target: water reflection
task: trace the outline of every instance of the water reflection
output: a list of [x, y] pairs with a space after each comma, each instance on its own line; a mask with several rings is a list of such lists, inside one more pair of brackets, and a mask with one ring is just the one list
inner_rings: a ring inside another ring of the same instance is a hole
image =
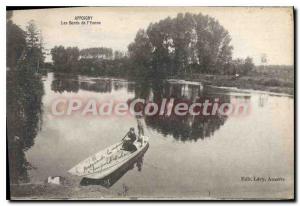
[[[51, 89], [56, 92], [78, 92], [79, 89], [82, 90], [100, 93], [110, 93], [125, 88], [127, 93], [134, 93], [134, 98], [128, 100], [128, 102], [138, 98], [157, 103], [159, 107], [165, 98], [169, 102], [171, 98], [175, 99], [175, 102], [185, 102], [189, 104], [196, 103], [200, 103], [209, 98], [212, 101], [217, 98], [219, 99], [220, 103], [230, 103], [231, 100], [226, 91], [215, 93], [210, 89], [199, 84], [194, 84], [159, 81], [137, 82], [133, 84], [123, 81], [117, 81], [112, 79], [86, 78], [75, 75], [54, 74], [54, 78], [51, 85]], [[220, 129], [221, 127], [226, 121], [228, 117], [220, 114], [205, 116], [201, 115], [189, 115], [180, 116], [173, 114], [170, 115], [164, 114], [163, 115], [147, 116], [145, 118], [145, 124], [156, 131], [164, 135], [164, 136], [171, 135], [175, 140], [186, 141], [202, 139], [212, 136], [216, 130]], [[236, 99], [243, 98], [250, 98], [250, 96], [241, 97], [237, 95]]]
[[[164, 135], [164, 136], [171, 135], [175, 140], [186, 141], [202, 139], [212, 136], [216, 130], [217, 130], [224, 124], [228, 117], [224, 115], [219, 114], [206, 116], [202, 115], [192, 115], [188, 114], [183, 116], [178, 116], [173, 113], [170, 115], [166, 113], [162, 115], [145, 116], [145, 121], [146, 125]], [[170, 84], [166, 82], [154, 82], [146, 84], [136, 84], [134, 89], [135, 95], [134, 99], [141, 98], [151, 101], [156, 102], [160, 107], [162, 103], [162, 99], [167, 99], [168, 103], [172, 97], [177, 102], [184, 102], [190, 104], [204, 102], [201, 100], [208, 99], [214, 102], [214, 99], [218, 98], [220, 103], [230, 103], [230, 96], [225, 93], [221, 95], [207, 92], [201, 85], [177, 84]]]
[[120, 81], [113, 81], [112, 83], [113, 85], [113, 89], [116, 91], [123, 89], [123, 88], [127, 88], [128, 82]]
[[10, 177], [11, 183], [27, 182], [29, 181], [28, 170], [34, 168], [27, 160], [24, 152], [26, 151], [34, 145], [34, 140], [41, 127], [42, 121], [42, 98], [44, 91], [41, 75], [34, 73], [32, 68], [20, 68], [7, 71], [7, 132], [9, 163]]
[[79, 79], [78, 75], [71, 75], [59, 73], [54, 73], [53, 78], [52, 84], [51, 85], [51, 89], [55, 92], [63, 93], [64, 92], [73, 92], [77, 93], [79, 90]]
[[66, 92], [73, 92], [77, 93], [80, 90], [96, 92], [101, 93], [109, 93], [113, 91], [117, 91], [126, 87], [128, 83], [125, 81], [103, 78], [104, 79], [98, 78], [91, 78], [81, 77], [77, 75], [73, 74], [54, 73], [53, 78], [53, 82], [52, 80], [51, 87], [52, 91], [61, 93]]
[[121, 167], [117, 170], [106, 177], [104, 178], [99, 179], [95, 179], [83, 178], [80, 183], [80, 185], [84, 186], [93, 185], [99, 185], [109, 188], [112, 186], [122, 177], [129, 171], [133, 169], [136, 166], [138, 172], [142, 172], [143, 160], [144, 155], [148, 149], [149, 145], [147, 145], [143, 151], [135, 157], [126, 163]]
[[[25, 70], [8, 71], [7, 76], [7, 88], [10, 92], [7, 93], [7, 115], [9, 156], [13, 161], [9, 161], [11, 178], [13, 183], [29, 181], [27, 170], [34, 168], [26, 159], [24, 152], [34, 145], [34, 140], [41, 126], [42, 106], [42, 97], [44, 93], [43, 84], [41, 76]], [[140, 98], [160, 104], [163, 98], [169, 101], [172, 97], [175, 101], [183, 101], [189, 103], [201, 102], [204, 99], [211, 99], [218, 98], [221, 103], [230, 103], [232, 97], [225, 92], [215, 93], [203, 86], [180, 83], [170, 83], [162, 81], [129, 83], [125, 81], [101, 78], [87, 78], [76, 75], [54, 73], [51, 85], [51, 90], [58, 93], [69, 92], [77, 93], [81, 90], [99, 93], [111, 93], [125, 88], [123, 94], [134, 94], [127, 97], [129, 102], [135, 99]], [[145, 126], [156, 131], [164, 136], [170, 136], [179, 141], [195, 141], [211, 136], [224, 125], [228, 118], [227, 116], [218, 114], [207, 116], [199, 115], [195, 116], [191, 115], [178, 116], [173, 114], [169, 115], [144, 116], [141, 120]], [[126, 169], [124, 174], [120, 171], [115, 175], [110, 177], [110, 183], [119, 176], [119, 178], [126, 173]], [[241, 98], [251, 98], [248, 96]]]
[[266, 104], [268, 100], [268, 96], [264, 94], [260, 94], [262, 95], [259, 95], [259, 99], [258, 104], [259, 107], [264, 107]]
[[[76, 96], [65, 94], [71, 91], [82, 97], [99, 97], [99, 99], [112, 98], [116, 100], [124, 101], [141, 98], [151, 101], [159, 102], [162, 98], [193, 102], [198, 102], [202, 99], [219, 97], [220, 102], [251, 101], [252, 110], [247, 117], [241, 119], [218, 115], [206, 116], [180, 116], [164, 115], [157, 117], [138, 117], [145, 127], [145, 135], [150, 136], [151, 150], [147, 151], [144, 161], [146, 167], [142, 167], [143, 158], [127, 165], [105, 179], [92, 181], [83, 180], [81, 185], [94, 184], [103, 185], [114, 190], [121, 186], [123, 181], [128, 185], [134, 185], [130, 194], [138, 194], [142, 191], [148, 194], [157, 194], [179, 188], [173, 192], [180, 195], [181, 189], [195, 191], [204, 189], [198, 185], [208, 185], [206, 180], [213, 181], [211, 185], [216, 185], [226, 177], [225, 185], [235, 186], [234, 177], [246, 172], [253, 174], [252, 169], [246, 166], [250, 164], [257, 165], [258, 160], [266, 165], [261, 170], [265, 176], [273, 171], [280, 171], [289, 178], [294, 176], [289, 173], [289, 167], [282, 167], [276, 160], [289, 163], [291, 154], [286, 152], [284, 147], [276, 147], [285, 144], [285, 140], [292, 141], [293, 134], [285, 129], [292, 125], [293, 101], [286, 97], [260, 96], [256, 93], [250, 93], [224, 90], [210, 87], [180, 83], [156, 82], [144, 82], [128, 83], [123, 81], [98, 79], [79, 76], [61, 75], [49, 75], [44, 83], [46, 94], [43, 99], [44, 107], [43, 130], [35, 137], [42, 120], [37, 121], [42, 114], [41, 101], [43, 90], [41, 79], [38, 75], [9, 72], [7, 74], [7, 129], [10, 177], [12, 183], [25, 182], [29, 180], [29, 174], [33, 183], [43, 181], [46, 177], [54, 175], [65, 176], [67, 170], [88, 156], [118, 141], [129, 127], [138, 125], [138, 120], [131, 116], [127, 117], [95, 118], [72, 117], [68, 118], [51, 118], [47, 109], [51, 104], [52, 99], [62, 96]], [[254, 154], [252, 145], [253, 141], [262, 143], [257, 144], [258, 149]], [[230, 168], [223, 165], [224, 160], [229, 161], [234, 165]], [[144, 175], [148, 176], [150, 187], [145, 186]], [[179, 167], [185, 168], [182, 174], [176, 170], [169, 169]], [[143, 170], [142, 174], [137, 175], [136, 167]], [[83, 82], [90, 82], [90, 86], [81, 86]], [[271, 118], [275, 119], [272, 124], [267, 124]], [[35, 165], [38, 170], [30, 171]], [[210, 165], [212, 160], [216, 161], [215, 165]], [[200, 139], [210, 139], [206, 143]], [[269, 154], [277, 157], [271, 159]], [[209, 168], [219, 165], [217, 169]], [[270, 140], [274, 146], [270, 147]], [[214, 158], [221, 157], [221, 161]], [[150, 190], [156, 188], [155, 192]], [[278, 113], [277, 111], [287, 111]]]
[[97, 79], [99, 80], [89, 81], [84, 81], [80, 82], [80, 89], [88, 91], [92, 91], [102, 93], [110, 93], [112, 90], [112, 82], [109, 80], [105, 80]]

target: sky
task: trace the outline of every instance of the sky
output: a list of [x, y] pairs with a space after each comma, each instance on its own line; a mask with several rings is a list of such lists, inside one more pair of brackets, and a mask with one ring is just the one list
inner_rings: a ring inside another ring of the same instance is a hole
[[[280, 65], [294, 65], [294, 42], [293, 11], [291, 7], [272, 8], [250, 7], [145, 7], [81, 7], [79, 8], [41, 9], [35, 10], [22, 10], [14, 11], [13, 17], [13, 21], [24, 29], [30, 20], [34, 20], [37, 26], [41, 31], [45, 45], [45, 47], [48, 51], [56, 45], [71, 46], [76, 46], [80, 48], [99, 47], [109, 47], [115, 50], [126, 51], [129, 44], [134, 40], [136, 33], [139, 29], [146, 29], [151, 22], [157, 22], [162, 19], [169, 17], [175, 17], [179, 13], [191, 12], [189, 13], [201, 13], [216, 18], [223, 27], [227, 29], [232, 38], [231, 45], [234, 47], [233, 52], [233, 58], [245, 58], [249, 56], [253, 58], [255, 64], [259, 65], [262, 53], [267, 55], [267, 64]], [[60, 21], [74, 21], [75, 16], [92, 16], [94, 21], [101, 22], [101, 24], [89, 25], [62, 25]], [[51, 57], [47, 56], [46, 61], [51, 61]]]

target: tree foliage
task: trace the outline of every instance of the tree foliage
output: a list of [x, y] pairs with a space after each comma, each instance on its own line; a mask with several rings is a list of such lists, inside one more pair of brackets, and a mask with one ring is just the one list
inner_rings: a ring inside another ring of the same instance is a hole
[[33, 22], [29, 22], [26, 32], [12, 22], [11, 18], [13, 13], [10, 10], [7, 14], [7, 67], [9, 68], [7, 71], [7, 104], [7, 139], [9, 162], [10, 182], [13, 183], [28, 182], [29, 180], [28, 169], [33, 168], [26, 158], [25, 151], [34, 145], [34, 140], [39, 130], [42, 123], [42, 98], [44, 91], [41, 75], [37, 75], [39, 66], [37, 65], [43, 63], [43, 56], [42, 52], [41, 39], [37, 32], [37, 29]]
[[6, 40], [7, 38], [6, 45], [6, 57], [7, 67], [12, 68], [16, 68], [17, 62], [21, 60], [21, 57], [25, 55], [26, 45], [26, 33], [19, 27], [11, 21], [12, 15], [13, 15], [11, 11], [7, 11], [7, 18], [6, 27], [7, 25], [6, 34]]
[[139, 29], [133, 42], [128, 47], [128, 56], [124, 53], [120, 51], [114, 51], [110, 48], [102, 47], [96, 47], [83, 49], [79, 51], [78, 48], [66, 49], [62, 46], [56, 46], [51, 51], [54, 67], [62, 71], [72, 71], [89, 75], [106, 75], [121, 76], [126, 75], [131, 78], [148, 78], [152, 79], [159, 78], [166, 78], [172, 76], [179, 76], [188, 75], [196, 73], [219, 74], [228, 74], [233, 75], [237, 73], [241, 74], [245, 74], [252, 70], [254, 66], [251, 58], [232, 60], [232, 54], [231, 37], [226, 29], [215, 19], [207, 15], [186, 13], [184, 14], [180, 13], [174, 18], [169, 17], [156, 23], [151, 23], [147, 29]]
[[68, 72], [73, 71], [73, 72], [77, 70], [78, 60], [79, 60], [80, 52], [78, 48], [76, 47], [68, 47], [66, 48], [62, 46], [55, 46], [51, 51], [52, 58], [54, 65], [54, 69], [56, 70]]
[[184, 74], [188, 72], [203, 72], [218, 73], [220, 68], [223, 68], [231, 62], [233, 48], [230, 44], [231, 39], [227, 30], [219, 24], [219, 22], [213, 18], [206, 15], [185, 13], [186, 14], [178, 14], [176, 18], [171, 18], [169, 17], [156, 23], [151, 23], [146, 30], [139, 30], [133, 43], [130, 44], [128, 48], [130, 56], [140, 69], [145, 71], [139, 71], [143, 74], [147, 73], [150, 77], [154, 74], [161, 74], [162, 76], [171, 75]]
[[[20, 27], [13, 23], [12, 19], [13, 13], [12, 11], [8, 11], [7, 14], [7, 41], [6, 45], [7, 51], [7, 65], [10, 69], [25, 68], [29, 68], [35, 71], [33, 72], [38, 72], [39, 68], [43, 65], [45, 59], [45, 55], [43, 45], [43, 39], [40, 32], [36, 26], [34, 21], [30, 21], [26, 27], [26, 31], [22, 30]], [[29, 67], [17, 67], [18, 64], [25, 64]]]
[[113, 52], [111, 48], [99, 47], [95, 47], [93, 48], [88, 48], [80, 50], [80, 56], [81, 58], [96, 59], [112, 59], [113, 57]]
[[43, 63], [45, 58], [45, 56], [44, 58], [43, 45], [43, 39], [41, 35], [41, 32], [38, 30], [36, 25], [34, 21], [32, 19], [28, 24], [26, 28], [26, 58], [27, 64], [29, 64], [36, 68], [37, 72], [39, 68]]
[[65, 48], [64, 46], [56, 46], [51, 49], [51, 53], [53, 62], [53, 67], [55, 71], [62, 72], [69, 72], [88, 75], [99, 76], [120, 76], [124, 75], [127, 71], [128, 58], [126, 58], [125, 54], [120, 51], [115, 51], [114, 54], [112, 49], [103, 47], [95, 48], [88, 48], [80, 50], [76, 47], [69, 47]]

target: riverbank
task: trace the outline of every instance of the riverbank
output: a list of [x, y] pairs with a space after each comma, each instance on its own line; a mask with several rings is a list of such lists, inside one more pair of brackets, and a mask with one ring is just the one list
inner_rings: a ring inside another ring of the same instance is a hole
[[[256, 90], [271, 92], [276, 93], [282, 93], [290, 95], [294, 95], [294, 70], [293, 66], [284, 66], [276, 65], [274, 66], [268, 66], [264, 67], [260, 66], [255, 67], [255, 69], [246, 75], [231, 75], [209, 74], [200, 74], [198, 73], [173, 76], [168, 76], [167, 79], [185, 80], [200, 83], [207, 85], [221, 87], [234, 87], [239, 89]], [[81, 75], [89, 77], [98, 78], [121, 78], [117, 76], [110, 76], [106, 75], [102, 76], [96, 75], [90, 75], [77, 73], [73, 73], [73, 75]], [[130, 78], [131, 77], [127, 75], [123, 75], [122, 79], [127, 80], [139, 81], [144, 82], [145, 80], [143, 77], [139, 78], [134, 77]], [[69, 76], [71, 73], [60, 73]]]
[[239, 89], [248, 89], [265, 91], [277, 93], [283, 93], [291, 95], [294, 95], [294, 82], [293, 77], [286, 78], [274, 77], [270, 77], [263, 75], [252, 75], [237, 77], [229, 75], [216, 75], [200, 74], [195, 75], [179, 77], [172, 77], [175, 79], [182, 79], [190, 81], [200, 82], [204, 84], [209, 85], [221, 87], [235, 87]]
[[77, 185], [78, 186], [70, 185], [59, 185], [42, 183], [38, 184], [34, 183], [36, 184], [31, 184], [11, 185], [10, 192], [11, 190], [11, 200], [44, 200], [55, 199], [59, 200], [78, 199], [103, 199], [103, 198], [107, 199], [119, 197], [121, 199], [126, 198], [124, 192], [120, 191], [121, 192], [112, 191], [98, 185], [83, 186]]

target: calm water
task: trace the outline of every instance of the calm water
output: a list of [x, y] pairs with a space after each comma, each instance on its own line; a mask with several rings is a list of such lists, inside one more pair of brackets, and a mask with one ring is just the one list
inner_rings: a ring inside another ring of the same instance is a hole
[[[29, 170], [29, 178], [31, 182], [42, 182], [49, 176], [59, 175], [69, 178], [74, 185], [78, 186], [81, 179], [67, 174], [68, 170], [82, 160], [102, 149], [120, 140], [130, 127], [137, 127], [137, 120], [134, 116], [118, 117], [85, 117], [78, 115], [66, 117], [54, 117], [50, 110], [52, 101], [58, 98], [94, 98], [100, 100], [126, 101], [136, 98], [156, 100], [169, 97], [191, 100], [201, 97], [220, 98], [222, 102], [247, 101], [251, 104], [251, 110], [248, 115], [240, 116], [222, 116], [167, 118], [148, 117], [143, 120], [145, 127], [145, 135], [150, 137], [150, 146], [143, 156], [139, 158], [118, 174], [112, 184], [108, 189], [117, 192], [123, 192], [124, 186], [128, 188], [127, 196], [162, 197], [249, 197], [268, 197], [269, 193], [281, 197], [292, 192], [289, 188], [293, 183], [293, 101], [293, 97], [274, 95], [258, 92], [215, 88], [184, 83], [171, 83], [154, 84], [129, 82], [122, 80], [89, 78], [77, 76], [66, 76], [50, 73], [43, 79], [44, 91], [42, 98], [42, 124], [34, 140], [34, 144], [25, 152], [27, 160], [35, 169]], [[285, 181], [268, 183], [256, 182], [243, 182], [240, 178], [246, 176], [269, 177], [283, 177]]]

